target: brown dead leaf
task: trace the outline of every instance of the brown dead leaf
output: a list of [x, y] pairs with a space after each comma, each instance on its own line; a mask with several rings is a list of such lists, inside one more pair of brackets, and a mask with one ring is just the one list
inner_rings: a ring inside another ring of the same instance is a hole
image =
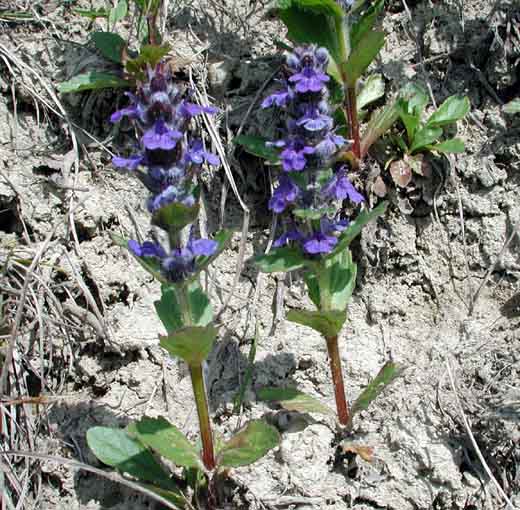
[[372, 190], [375, 195], [381, 198], [385, 197], [387, 193], [387, 187], [380, 175], [375, 180], [372, 186]]
[[367, 462], [372, 463], [373, 459], [374, 448], [369, 446], [363, 445], [359, 445], [354, 443], [348, 442], [344, 442], [340, 445], [345, 453], [349, 452], [358, 455]]
[[399, 160], [391, 163], [390, 166], [390, 173], [395, 184], [401, 188], [405, 188], [411, 182], [412, 176], [412, 171], [410, 166], [403, 160]]

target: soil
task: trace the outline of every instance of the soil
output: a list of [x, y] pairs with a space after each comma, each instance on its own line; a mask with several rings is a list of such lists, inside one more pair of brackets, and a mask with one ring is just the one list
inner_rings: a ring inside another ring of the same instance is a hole
[[[520, 6], [519, 2], [391, 1], [383, 23], [388, 42], [371, 70], [384, 76], [388, 101], [407, 80], [425, 85], [438, 104], [454, 93], [470, 97], [472, 112], [457, 128], [467, 151], [446, 162], [431, 205], [412, 204], [413, 213], [404, 214], [395, 199], [384, 217], [364, 230], [353, 251], [359, 266], [358, 281], [340, 343], [348, 396], [351, 402], [385, 362], [392, 359], [404, 365], [404, 374], [355, 420], [350, 442], [374, 448], [373, 462], [339, 451], [334, 418], [276, 411], [257, 401], [255, 391], [264, 386], [295, 386], [334, 408], [325, 342], [310, 329], [285, 321], [280, 307], [311, 306], [299, 276], [259, 275], [249, 259], [265, 249], [270, 231], [268, 168], [229, 143], [238, 130], [252, 135], [272, 131], [277, 121], [258, 109], [258, 93], [281, 63], [275, 40], [283, 40], [284, 28], [258, 0], [198, 0], [170, 3], [165, 35], [180, 63], [179, 79], [189, 79], [189, 62], [198, 87], [206, 87], [221, 109], [218, 122], [241, 199], [251, 211], [243, 270], [234, 288], [244, 214], [223, 170], [203, 176], [205, 219], [202, 225], [211, 235], [221, 224], [235, 232], [230, 246], [211, 268], [205, 280], [221, 325], [220, 337], [207, 366], [206, 379], [216, 431], [227, 437], [246, 419], [266, 416], [282, 430], [282, 444], [253, 466], [234, 470], [226, 487], [226, 508], [371, 509], [404, 510], [481, 510], [505, 508], [505, 502], [480, 462], [464, 420], [494, 477], [517, 509], [520, 503], [520, 116], [503, 113], [502, 104], [520, 94]], [[30, 3], [30, 19], [0, 23], [0, 258], [31, 259], [44, 247], [20, 327], [11, 382], [11, 397], [48, 395], [47, 405], [15, 407], [25, 427], [19, 438], [0, 436], [7, 447], [74, 459], [102, 468], [86, 445], [85, 432], [93, 425], [122, 426], [141, 415], [165, 416], [194, 440], [198, 434], [189, 376], [180, 361], [168, 359], [157, 343], [161, 327], [152, 307], [160, 287], [110, 240], [112, 234], [131, 236], [149, 231], [144, 190], [137, 182], [111, 168], [110, 153], [119, 151], [127, 132], [109, 124], [107, 117], [125, 98], [116, 91], [57, 96], [55, 85], [83, 69], [98, 69], [102, 60], [87, 41], [89, 32], [102, 26], [75, 15], [70, 7], [90, 8], [90, 1]], [[139, 510], [158, 507], [129, 489], [91, 474], [48, 461], [11, 459], [10, 495], [26, 509]], [[256, 322], [258, 329], [257, 353], [242, 415], [233, 413], [233, 401], [246, 370]], [[25, 274], [22, 262], [8, 276], [19, 289]], [[4, 311], [11, 321], [19, 303], [12, 295]], [[75, 161], [74, 136], [79, 148], [80, 161]], [[503, 249], [516, 227], [518, 235]]]

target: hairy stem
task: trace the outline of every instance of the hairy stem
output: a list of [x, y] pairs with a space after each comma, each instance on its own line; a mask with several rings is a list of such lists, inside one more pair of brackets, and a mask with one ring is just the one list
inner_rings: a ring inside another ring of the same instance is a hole
[[336, 336], [326, 338], [328, 353], [329, 356], [331, 373], [334, 387], [336, 406], [339, 420], [341, 424], [346, 426], [349, 422], [349, 410], [345, 395], [344, 384], [341, 365], [341, 361], [338, 346], [338, 337]]
[[203, 449], [202, 454], [203, 463], [207, 470], [212, 471], [215, 467], [215, 462], [213, 440], [208, 408], [208, 403], [204, 384], [202, 364], [190, 366], [190, 372], [197, 410], [198, 414], [200, 431]]

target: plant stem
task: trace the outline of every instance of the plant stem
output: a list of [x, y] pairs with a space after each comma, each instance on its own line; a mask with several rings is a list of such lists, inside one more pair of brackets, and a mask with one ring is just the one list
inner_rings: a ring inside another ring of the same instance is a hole
[[202, 456], [203, 463], [207, 470], [212, 471], [215, 467], [213, 439], [208, 409], [208, 403], [204, 384], [202, 364], [190, 366], [190, 372], [199, 420], [199, 425], [203, 449]]
[[359, 159], [361, 155], [359, 125], [357, 111], [357, 104], [356, 87], [355, 86], [346, 86], [345, 95], [345, 107], [349, 125], [349, 136], [353, 141], [353, 154]]
[[349, 410], [345, 395], [344, 384], [341, 365], [341, 361], [338, 346], [338, 337], [336, 336], [326, 338], [328, 352], [331, 372], [334, 388], [337, 411], [340, 423], [346, 426], [349, 422]]

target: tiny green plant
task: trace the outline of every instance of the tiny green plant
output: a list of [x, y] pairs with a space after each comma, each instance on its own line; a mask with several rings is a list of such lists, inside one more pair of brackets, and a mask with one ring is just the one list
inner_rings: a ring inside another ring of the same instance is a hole
[[[104, 20], [106, 24], [106, 30], [98, 30], [91, 33], [90, 38], [96, 49], [111, 68], [107, 70], [106, 66], [79, 74], [58, 85], [58, 90], [63, 93], [75, 93], [87, 90], [97, 90], [109, 88], [133, 88], [137, 81], [143, 79], [143, 74], [148, 66], [154, 67], [170, 50], [169, 46], [160, 44], [161, 38], [157, 25], [157, 18], [161, 4], [161, 0], [119, 0], [115, 6], [95, 9], [75, 9], [74, 13], [92, 20]], [[126, 40], [118, 32], [118, 27], [125, 19], [129, 19], [130, 31]], [[130, 43], [134, 35], [138, 49], [132, 49]]]
[[[194, 136], [192, 119], [201, 115], [213, 115], [217, 110], [211, 105], [202, 106], [191, 101], [191, 92], [175, 83], [170, 68], [162, 61], [153, 68], [148, 66], [135, 94], [128, 94], [130, 104], [112, 115], [111, 122], [119, 122], [124, 116], [134, 122], [140, 140], [137, 153], [112, 158], [114, 166], [131, 173], [144, 184], [150, 193], [147, 203], [154, 234], [150, 240], [143, 241], [114, 238], [115, 242], [129, 251], [141, 266], [162, 284], [160, 299], [155, 302], [156, 311], [167, 333], [160, 337], [160, 345], [171, 355], [184, 361], [189, 369], [199, 421], [201, 451], [174, 425], [164, 418], [145, 417], [128, 425], [125, 430], [102, 427], [94, 427], [88, 431], [87, 438], [90, 448], [101, 461], [142, 481], [146, 486], [183, 507], [187, 494], [182, 494], [182, 487], [189, 483], [196, 494], [205, 489], [211, 502], [216, 496], [212, 490], [214, 477], [220, 470], [253, 463], [278, 444], [279, 436], [276, 429], [261, 420], [253, 420], [227, 441], [216, 440], [212, 430], [204, 379], [204, 366], [219, 331], [214, 323], [211, 302], [199, 283], [199, 275], [222, 251], [230, 238], [230, 232], [224, 230], [216, 233], [213, 239], [204, 239], [196, 237], [193, 225], [199, 213], [198, 188], [194, 179], [204, 163], [217, 167], [220, 163], [218, 157], [205, 149], [202, 139]], [[157, 462], [154, 453], [185, 469], [186, 475], [183, 480], [176, 479]]]
[[[398, 117], [398, 109], [395, 103], [379, 112], [370, 122], [361, 137], [359, 122], [366, 114], [362, 108], [384, 95], [384, 84], [380, 75], [372, 75], [365, 79], [363, 88], [358, 87], [364, 72], [376, 57], [384, 43], [385, 35], [374, 28], [383, 7], [383, 0], [370, 3], [327, 0], [278, 0], [276, 13], [288, 28], [288, 38], [298, 45], [288, 55], [275, 92], [263, 100], [262, 108], [279, 108], [283, 125], [276, 140], [241, 135], [236, 141], [252, 153], [265, 158], [271, 164], [281, 167], [277, 185], [269, 202], [269, 208], [281, 217], [282, 232], [276, 239], [272, 252], [256, 259], [257, 266], [264, 272], [301, 271], [315, 310], [293, 309], [287, 313], [288, 320], [314, 329], [324, 337], [328, 351], [338, 419], [342, 425], [351, 427], [353, 414], [365, 408], [399, 374], [399, 367], [393, 362], [387, 363], [350, 408], [346, 399], [339, 346], [339, 335], [347, 319], [347, 308], [356, 283], [357, 269], [349, 247], [365, 225], [385, 212], [385, 202], [371, 210], [367, 207], [365, 198], [354, 186], [352, 180], [370, 146], [391, 127]], [[260, 399], [279, 402], [284, 408], [328, 412], [327, 408], [294, 389], [266, 388], [260, 392]], [[361, 210], [353, 221], [345, 211]]]
[[470, 108], [468, 97], [450, 96], [425, 120], [423, 118], [425, 109], [429, 101], [427, 92], [418, 85], [412, 84], [402, 90], [401, 97], [397, 102], [397, 108], [400, 120], [404, 129], [391, 138], [399, 148], [401, 155], [389, 161], [390, 173], [395, 184], [402, 188], [406, 188], [415, 174], [423, 177], [428, 176], [428, 167], [424, 158], [426, 154], [441, 154], [460, 153], [465, 150], [464, 142], [458, 137], [446, 138], [445, 129], [455, 124], [466, 116]]

